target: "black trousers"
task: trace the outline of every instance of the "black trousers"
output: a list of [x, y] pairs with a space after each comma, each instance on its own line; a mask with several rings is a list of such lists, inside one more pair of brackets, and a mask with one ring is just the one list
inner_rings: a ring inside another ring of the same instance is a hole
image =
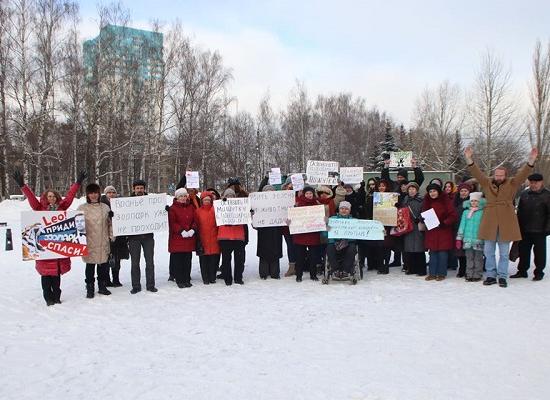
[[155, 286], [154, 261], [154, 238], [151, 236], [142, 236], [138, 237], [131, 237], [128, 239], [128, 243], [131, 260], [131, 272], [132, 288], [141, 289], [141, 271], [140, 267], [141, 249], [143, 249], [146, 265], [145, 271], [146, 277], [146, 287], [151, 288]]
[[338, 252], [335, 247], [334, 243], [329, 243], [327, 249], [327, 255], [330, 265], [332, 271], [344, 271], [352, 275], [354, 271], [355, 258], [356, 252], [356, 244], [350, 244], [344, 249]]
[[43, 296], [46, 302], [52, 302], [59, 301], [61, 296], [60, 281], [60, 275], [55, 276], [41, 276], [41, 284], [43, 292]]
[[423, 276], [426, 275], [426, 257], [425, 252], [404, 252], [403, 257], [408, 269], [406, 270], [411, 274], [415, 274]]
[[322, 245], [311, 246], [301, 245], [295, 244], [296, 266], [296, 276], [301, 278], [305, 269], [308, 268], [310, 272], [310, 277], [315, 277], [317, 274], [317, 270], [316, 266], [320, 263], [322, 256]]
[[[106, 282], [108, 282], [109, 278], [109, 264], [107, 263], [102, 264], [97, 264], [97, 270], [98, 284], [101, 288], [101, 286], [105, 286]], [[86, 284], [94, 285], [95, 281], [95, 276], [96, 264], [91, 264], [87, 263], [85, 269], [85, 280]]]
[[263, 278], [269, 276], [275, 279], [280, 279], [280, 261], [279, 259], [272, 261], [268, 261], [263, 258], [259, 258], [259, 275]]
[[176, 253], [170, 253], [170, 267], [172, 267], [175, 279], [178, 284], [190, 283], [191, 279], [192, 257], [192, 252], [180, 252]]
[[531, 249], [533, 249], [535, 266], [534, 275], [540, 277], [544, 276], [544, 270], [546, 262], [546, 235], [543, 233], [522, 233], [522, 239], [519, 244], [519, 255], [518, 272], [526, 274], [530, 267], [531, 257]]
[[457, 256], [458, 262], [458, 275], [465, 276], [466, 274], [466, 266], [467, 264], [466, 257], [465, 255], [463, 256]]
[[385, 263], [385, 259], [386, 255], [389, 250], [382, 246], [378, 245], [372, 245], [367, 243], [366, 248], [365, 247], [366, 252], [367, 264], [368, 270], [372, 270], [387, 271], [388, 269]]
[[204, 283], [210, 283], [216, 281], [216, 274], [218, 267], [220, 259], [220, 254], [216, 254], [212, 255], [205, 255], [199, 256], [199, 260], [202, 279]]
[[[231, 284], [233, 281], [233, 277], [236, 282], [242, 282], [244, 269], [245, 255], [245, 244], [243, 241], [233, 240], [220, 240], [219, 242], [222, 252], [222, 272], [225, 282]], [[231, 263], [232, 253], [234, 258], [234, 277], [232, 273]]]

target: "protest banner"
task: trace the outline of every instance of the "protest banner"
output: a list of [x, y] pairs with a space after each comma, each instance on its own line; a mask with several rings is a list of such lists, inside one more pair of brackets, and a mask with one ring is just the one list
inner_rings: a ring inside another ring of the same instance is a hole
[[295, 191], [287, 190], [280, 191], [254, 192], [249, 194], [250, 203], [250, 207], [253, 212], [252, 217], [252, 225], [257, 228], [265, 227], [286, 226], [286, 221], [288, 217], [288, 209], [293, 207], [295, 203]]
[[397, 193], [373, 192], [373, 219], [381, 222], [385, 226], [397, 226], [397, 209], [394, 205], [398, 202], [399, 194]]
[[282, 178], [280, 168], [271, 168], [271, 171], [269, 172], [268, 181], [269, 185], [278, 185], [282, 184]]
[[200, 183], [199, 172], [197, 171], [186, 171], [186, 188], [196, 188], [196, 189], [200, 188]]
[[290, 220], [289, 230], [290, 228], [290, 234], [296, 234], [312, 232], [326, 231], [325, 214], [325, 210], [323, 205], [317, 205], [313, 206], [295, 207], [288, 209], [288, 217]]
[[391, 152], [390, 155], [390, 163], [389, 167], [392, 168], [407, 168], [412, 166], [412, 152], [410, 151], [403, 151], [399, 152]]
[[340, 167], [340, 173], [339, 177], [340, 181], [346, 184], [356, 184], [361, 183], [364, 179], [363, 177], [364, 171], [363, 167]]
[[385, 231], [382, 223], [375, 220], [361, 220], [353, 218], [340, 218], [330, 217], [328, 223], [328, 238], [331, 239], [367, 240], [384, 240], [384, 235]]
[[250, 198], [229, 198], [225, 200], [214, 200], [214, 207], [217, 226], [226, 225], [242, 225], [250, 223], [251, 218], [250, 209]]
[[86, 232], [84, 214], [77, 211], [27, 211], [21, 213], [22, 233], [22, 256], [23, 260], [44, 260], [71, 257], [87, 256]]
[[111, 208], [114, 214], [112, 219], [113, 235], [118, 236], [134, 235], [158, 232], [168, 230], [168, 222], [167, 213], [165, 209], [166, 203], [166, 194], [151, 194], [148, 195], [118, 198], [111, 199]]
[[325, 161], [307, 160], [306, 176], [307, 175], [306, 183], [312, 185], [329, 185], [333, 186], [338, 184], [338, 177], [339, 163], [332, 161]]
[[291, 176], [291, 180], [293, 188], [294, 191], [298, 191], [303, 190], [304, 186], [304, 182], [303, 175], [301, 174], [294, 174], [292, 175]]

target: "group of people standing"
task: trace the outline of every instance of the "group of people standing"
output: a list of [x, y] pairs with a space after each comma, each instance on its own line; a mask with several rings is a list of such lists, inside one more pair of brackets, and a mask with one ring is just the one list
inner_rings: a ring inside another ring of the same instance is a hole
[[[425, 197], [419, 192], [425, 177], [413, 159], [414, 180], [408, 181], [408, 170], [400, 169], [394, 182], [390, 177], [387, 161], [379, 178], [370, 179], [356, 187], [343, 183], [335, 187], [322, 186], [316, 187], [307, 186], [296, 192], [295, 207], [324, 205], [326, 218], [346, 218], [373, 219], [373, 201], [375, 192], [399, 192], [398, 208], [407, 208], [413, 221], [413, 229], [401, 236], [394, 236], [388, 226], [384, 240], [365, 241], [328, 239], [327, 232], [314, 232], [291, 235], [288, 226], [255, 228], [258, 234], [256, 254], [259, 259], [259, 274], [261, 279], [281, 279], [280, 260], [283, 256], [283, 239], [286, 244], [289, 267], [284, 276], [295, 276], [296, 282], [301, 282], [305, 272], [315, 281], [326, 257], [338, 276], [353, 275], [357, 255], [361, 278], [365, 268], [375, 270], [380, 274], [388, 274], [390, 266], [402, 265], [402, 272], [425, 277], [425, 281], [441, 281], [446, 278], [448, 269], [458, 268], [458, 277], [463, 277], [469, 282], [481, 281], [485, 269], [484, 285], [498, 284], [507, 287], [509, 250], [511, 242], [516, 242], [519, 249], [518, 271], [512, 278], [526, 278], [533, 246], [535, 257], [534, 281], [543, 279], [546, 259], [546, 237], [550, 232], [550, 191], [545, 189], [542, 175], [532, 172], [538, 151], [533, 148], [527, 162], [514, 177], [509, 177], [505, 168], [497, 167], [492, 177], [485, 176], [474, 162], [472, 148], [467, 148], [464, 153], [471, 176], [458, 185], [435, 178], [427, 185]], [[174, 281], [179, 288], [191, 288], [192, 252], [198, 254], [202, 281], [207, 286], [221, 278], [226, 285], [244, 284], [243, 274], [249, 234], [248, 225], [217, 225], [213, 205], [215, 200], [249, 196], [238, 179], [230, 179], [221, 194], [214, 187], [199, 192], [195, 189], [187, 189], [184, 176], [177, 186], [172, 204], [166, 207], [168, 218], [169, 281]], [[113, 186], [106, 186], [102, 192], [99, 184], [91, 183], [85, 187], [86, 201], [77, 208], [85, 215], [88, 255], [82, 259], [86, 264], [85, 275], [86, 297], [93, 298], [95, 294], [95, 278], [97, 270], [98, 294], [111, 295], [109, 288], [122, 286], [119, 275], [121, 260], [131, 258], [131, 294], [137, 294], [142, 290], [140, 260], [144, 253], [146, 290], [156, 293], [154, 257], [155, 240], [152, 233], [114, 238], [112, 234], [110, 200], [118, 194]], [[52, 190], [45, 191], [39, 200], [25, 183], [21, 172], [15, 171], [13, 176], [35, 211], [67, 210], [86, 177], [86, 172], [81, 173], [64, 198]], [[43, 293], [47, 306], [61, 302], [60, 276], [70, 270], [70, 258], [36, 261], [36, 268], [41, 276]], [[440, 225], [427, 231], [421, 213], [432, 208]], [[132, 196], [146, 196], [146, 182], [137, 179], [132, 186]], [[516, 215], [515, 202], [516, 194], [527, 178], [530, 184], [520, 194]], [[277, 190], [265, 178], [258, 191]], [[281, 186], [280, 190], [293, 190], [290, 176]], [[499, 250], [498, 264], [495, 255], [497, 246]], [[426, 250], [430, 258], [426, 262]]]

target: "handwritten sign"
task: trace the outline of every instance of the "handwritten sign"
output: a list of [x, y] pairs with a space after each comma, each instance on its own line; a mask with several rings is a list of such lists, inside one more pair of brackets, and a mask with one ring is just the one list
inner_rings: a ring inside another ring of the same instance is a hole
[[294, 174], [292, 175], [291, 176], [291, 180], [293, 188], [294, 191], [298, 191], [303, 190], [304, 186], [304, 182], [303, 175], [301, 174]]
[[280, 168], [271, 168], [271, 172], [269, 172], [269, 179], [268, 183], [271, 185], [278, 185], [282, 184], [282, 178]]
[[200, 183], [199, 172], [197, 171], [186, 171], [186, 187], [189, 188], [197, 188], [197, 190], [200, 186]]
[[85, 218], [83, 212], [73, 211], [27, 211], [21, 213], [22, 231], [22, 256], [23, 260], [41, 260], [56, 259], [70, 257], [84, 256], [88, 255], [87, 248]]
[[164, 231], [168, 230], [168, 222], [167, 213], [165, 209], [166, 203], [166, 195], [162, 194], [154, 194], [149, 195], [118, 198], [111, 199], [111, 208], [114, 215], [112, 219], [113, 233], [114, 236], [119, 236], [136, 235]]
[[397, 226], [397, 209], [394, 205], [398, 202], [399, 194], [397, 193], [387, 193], [375, 192], [373, 195], [373, 219], [379, 221], [386, 226]]
[[326, 231], [325, 214], [325, 209], [323, 205], [317, 205], [313, 206], [295, 207], [288, 209], [288, 217], [290, 220], [289, 230], [290, 228], [290, 234], [296, 234], [312, 232]]
[[391, 152], [390, 155], [390, 163], [389, 167], [392, 168], [404, 168], [411, 167], [412, 165], [412, 152], [410, 151], [403, 151], [401, 152]]
[[363, 177], [364, 171], [363, 167], [340, 167], [340, 181], [346, 184], [355, 184], [363, 182]]
[[438, 227], [440, 224], [440, 222], [434, 209], [430, 207], [430, 209], [425, 211], [421, 213], [421, 215], [424, 220], [427, 230], [431, 230]]
[[353, 218], [338, 218], [330, 217], [328, 223], [328, 239], [335, 239], [366, 240], [384, 240], [384, 235], [385, 231], [382, 223], [375, 220], [361, 220]]
[[228, 225], [242, 225], [250, 223], [251, 218], [250, 213], [250, 198], [229, 198], [224, 201], [222, 200], [214, 200], [214, 207], [217, 226]]
[[252, 218], [252, 225], [257, 228], [260, 227], [286, 226], [286, 221], [288, 217], [288, 209], [293, 207], [295, 203], [295, 195], [294, 191], [288, 190], [278, 191], [258, 192], [250, 193], [249, 197], [251, 210], [254, 211]]
[[307, 166], [306, 171], [307, 179], [306, 183], [313, 185], [333, 185], [333, 186], [338, 184], [338, 177], [339, 163], [332, 161], [325, 161], [307, 160]]

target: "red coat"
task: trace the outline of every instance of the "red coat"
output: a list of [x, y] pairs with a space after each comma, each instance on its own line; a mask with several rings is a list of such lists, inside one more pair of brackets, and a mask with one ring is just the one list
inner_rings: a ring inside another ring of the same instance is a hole
[[453, 250], [455, 243], [454, 236], [454, 225], [457, 221], [457, 215], [454, 207], [448, 196], [443, 193], [437, 198], [433, 199], [428, 195], [425, 196], [422, 207], [422, 212], [433, 208], [441, 224], [440, 226], [429, 231], [426, 231], [424, 240], [425, 246], [428, 250], [439, 251], [444, 251]]
[[232, 240], [241, 241], [245, 242], [246, 238], [245, 230], [244, 225], [223, 225], [218, 227], [218, 240]]
[[[59, 258], [61, 259], [45, 260], [37, 260], [35, 266], [38, 273], [43, 276], [56, 276], [70, 271], [71, 267], [71, 258]], [[26, 185], [21, 188], [23, 193], [26, 197], [32, 209], [36, 211], [53, 211], [48, 202], [46, 195], [48, 191], [44, 192], [38, 201], [33, 191]], [[65, 197], [57, 202], [55, 206], [55, 210], [63, 211], [68, 209], [72, 203], [76, 194], [80, 187], [80, 183], [74, 183], [70, 188]]]
[[[296, 234], [292, 235], [292, 239], [294, 244], [308, 246], [315, 246], [321, 244], [320, 236], [320, 232], [312, 232], [308, 233]], [[297, 207], [318, 205], [320, 204], [316, 198], [310, 200], [302, 195], [297, 198], [296, 203]]]
[[221, 250], [218, 241], [218, 229], [216, 222], [214, 208], [210, 205], [203, 205], [195, 211], [195, 216], [204, 253], [204, 255], [211, 255], [220, 254]]
[[[169, 253], [184, 253], [191, 252], [195, 250], [196, 241], [195, 237], [198, 233], [197, 225], [195, 219], [195, 211], [194, 206], [190, 203], [186, 204], [178, 203], [175, 198], [168, 212], [169, 232], [168, 249]], [[184, 238], [181, 235], [182, 231], [188, 231], [192, 229], [196, 231], [192, 237]]]

